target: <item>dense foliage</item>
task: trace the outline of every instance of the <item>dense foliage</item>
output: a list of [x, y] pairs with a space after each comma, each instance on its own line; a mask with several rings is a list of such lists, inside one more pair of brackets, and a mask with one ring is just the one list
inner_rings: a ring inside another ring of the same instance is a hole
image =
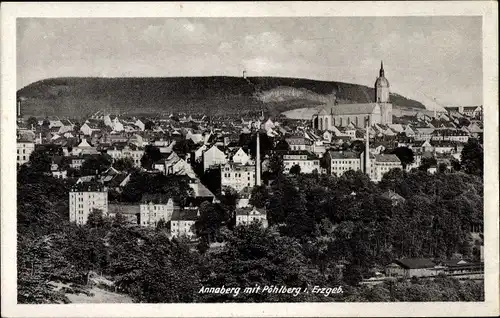
[[[18, 172], [18, 299], [19, 303], [68, 302], [62, 292], [53, 290], [50, 284], [57, 281], [85, 285], [91, 272], [98, 273], [114, 282], [115, 290], [129, 295], [139, 302], [225, 302], [300, 301], [417, 301], [440, 300], [447, 301], [484, 299], [483, 284], [474, 282], [460, 283], [452, 278], [440, 277], [434, 280], [389, 281], [373, 287], [357, 285], [359, 281], [397, 258], [412, 257], [449, 258], [456, 252], [472, 259], [476, 254], [475, 245], [470, 236], [471, 225], [483, 225], [483, 181], [481, 177], [461, 172], [445, 172], [432, 175], [424, 171], [405, 172], [397, 169], [387, 173], [379, 184], [374, 184], [361, 172], [348, 171], [341, 177], [313, 174], [282, 175], [282, 163], [271, 158], [272, 176], [269, 185], [253, 188], [251, 203], [267, 210], [270, 227], [266, 229], [256, 225], [233, 227], [237, 194], [226, 190], [218, 203], [202, 203], [195, 232], [202, 238], [198, 245], [179, 239], [170, 239], [164, 225], [154, 229], [127, 226], [120, 213], [113, 219], [94, 211], [85, 227], [68, 223], [68, 193], [71, 182], [46, 176], [42, 163], [40, 172], [24, 165]], [[158, 192], [181, 201], [192, 192], [186, 178], [134, 173], [120, 197], [129, 202], [138, 202], [144, 193]], [[249, 287], [269, 285], [305, 288], [342, 286], [344, 293], [325, 295], [312, 293], [288, 294], [259, 292], [232, 294], [199, 293], [202, 287]], [[402, 196], [397, 202], [385, 195], [389, 190]], [[222, 242], [216, 249], [209, 244]]]

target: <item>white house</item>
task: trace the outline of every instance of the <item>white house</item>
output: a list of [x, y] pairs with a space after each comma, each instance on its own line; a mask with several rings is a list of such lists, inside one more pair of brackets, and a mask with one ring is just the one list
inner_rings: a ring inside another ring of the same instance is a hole
[[95, 185], [87, 186], [81, 184], [73, 189], [69, 192], [69, 216], [70, 222], [74, 222], [79, 225], [86, 224], [90, 213], [95, 209], [101, 210], [105, 216], [108, 210], [108, 193], [98, 186]]
[[254, 207], [252, 208], [246, 208], [236, 209], [236, 226], [243, 225], [248, 225], [254, 222], [261, 222], [261, 224], [264, 228], [268, 227], [268, 225], [267, 216], [265, 210], [262, 209], [260, 210]]
[[236, 153], [235, 153], [231, 159], [232, 159], [232, 162], [237, 163], [244, 165], [246, 165], [250, 159], [250, 156], [240, 147]]
[[172, 218], [175, 206], [171, 197], [166, 202], [162, 202], [157, 200], [144, 200], [140, 205], [140, 225], [147, 227], [156, 227], [159, 221], [163, 219], [165, 223], [169, 222]]
[[203, 164], [204, 170], [208, 170], [211, 166], [222, 165], [227, 163], [226, 155], [214, 145], [209, 149], [203, 153]]

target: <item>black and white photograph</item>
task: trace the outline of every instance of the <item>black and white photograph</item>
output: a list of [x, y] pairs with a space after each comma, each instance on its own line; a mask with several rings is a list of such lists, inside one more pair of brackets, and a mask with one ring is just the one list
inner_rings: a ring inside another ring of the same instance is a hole
[[[120, 4], [94, 4], [96, 11], [57, 16], [38, 3], [46, 14], [24, 15], [20, 6], [8, 29], [13, 40], [2, 46], [2, 176], [2, 263], [11, 262], [12, 271], [1, 270], [15, 284], [9, 295], [12, 306], [29, 304], [33, 317], [41, 315], [32, 305], [54, 305], [80, 317], [97, 304], [125, 308], [126, 304], [166, 306], [154, 315], [193, 315], [186, 312], [169, 312], [168, 306], [191, 303], [202, 317], [221, 313], [204, 311], [204, 305], [233, 306], [225, 315], [269, 315], [285, 304], [329, 307], [294, 312], [306, 315], [339, 315], [334, 306], [386, 305], [384, 315], [413, 315], [413, 305], [434, 308], [478, 306], [485, 315], [498, 315], [498, 54], [498, 25], [493, 36], [485, 37], [491, 18], [498, 18], [497, 3], [483, 1], [484, 9], [465, 13], [475, 3], [464, 1], [464, 13], [390, 14], [391, 3], [366, 3], [368, 14], [334, 14], [348, 3], [288, 3], [283, 14], [228, 13], [239, 4], [176, 3], [177, 16], [150, 3], [151, 16], [101, 12]], [[297, 13], [300, 7], [327, 6], [329, 14]], [[249, 312], [237, 309], [244, 305], [268, 304], [267, 309]], [[295, 315], [290, 306], [275, 315]], [[240, 8], [259, 8], [259, 4], [248, 2]], [[4, 259], [7, 241], [13, 257]], [[392, 313], [388, 308], [398, 303], [403, 306]], [[12, 235], [4, 238], [6, 222]], [[147, 313], [135, 309], [134, 317]], [[495, 59], [485, 65], [485, 56]]]

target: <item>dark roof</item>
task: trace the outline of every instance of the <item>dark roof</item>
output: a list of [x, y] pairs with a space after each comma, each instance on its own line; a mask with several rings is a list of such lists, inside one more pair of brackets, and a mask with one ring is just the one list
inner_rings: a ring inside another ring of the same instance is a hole
[[174, 221], [196, 221], [198, 218], [198, 210], [186, 210], [174, 209], [171, 220]]
[[[319, 159], [314, 153], [304, 150], [291, 150], [287, 151], [275, 151], [278, 153], [283, 156], [288, 155], [305, 155], [307, 156], [307, 160], [315, 160]], [[291, 160], [293, 159], [288, 159]]]
[[141, 202], [146, 203], [153, 202], [151, 203], [165, 204], [169, 201], [170, 197], [164, 194], [158, 193], [146, 193], [142, 195]]
[[409, 269], [431, 268], [432, 268], [437, 265], [430, 259], [420, 258], [407, 258], [405, 259], [399, 259], [394, 261], [393, 263], [395, 263], [399, 265], [404, 268]]
[[130, 214], [134, 215], [138, 213], [140, 213], [140, 206], [137, 204], [133, 204], [113, 203], [109, 203], [108, 206], [108, 213], [116, 213], [120, 212], [123, 214]]
[[359, 157], [355, 152], [349, 151], [331, 151], [331, 149], [328, 153], [331, 159], [359, 159]]
[[396, 155], [392, 154], [378, 154], [380, 155], [375, 155], [375, 158], [377, 162], [396, 162], [400, 163], [401, 162], [399, 158]]

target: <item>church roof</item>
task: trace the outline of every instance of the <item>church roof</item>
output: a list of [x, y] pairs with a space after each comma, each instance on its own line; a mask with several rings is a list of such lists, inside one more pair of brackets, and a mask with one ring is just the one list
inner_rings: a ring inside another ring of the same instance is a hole
[[369, 114], [373, 113], [375, 109], [378, 105], [375, 103], [351, 104], [336, 104], [338, 105], [333, 104], [328, 104], [323, 108], [328, 114], [339, 115], [358, 115]]

